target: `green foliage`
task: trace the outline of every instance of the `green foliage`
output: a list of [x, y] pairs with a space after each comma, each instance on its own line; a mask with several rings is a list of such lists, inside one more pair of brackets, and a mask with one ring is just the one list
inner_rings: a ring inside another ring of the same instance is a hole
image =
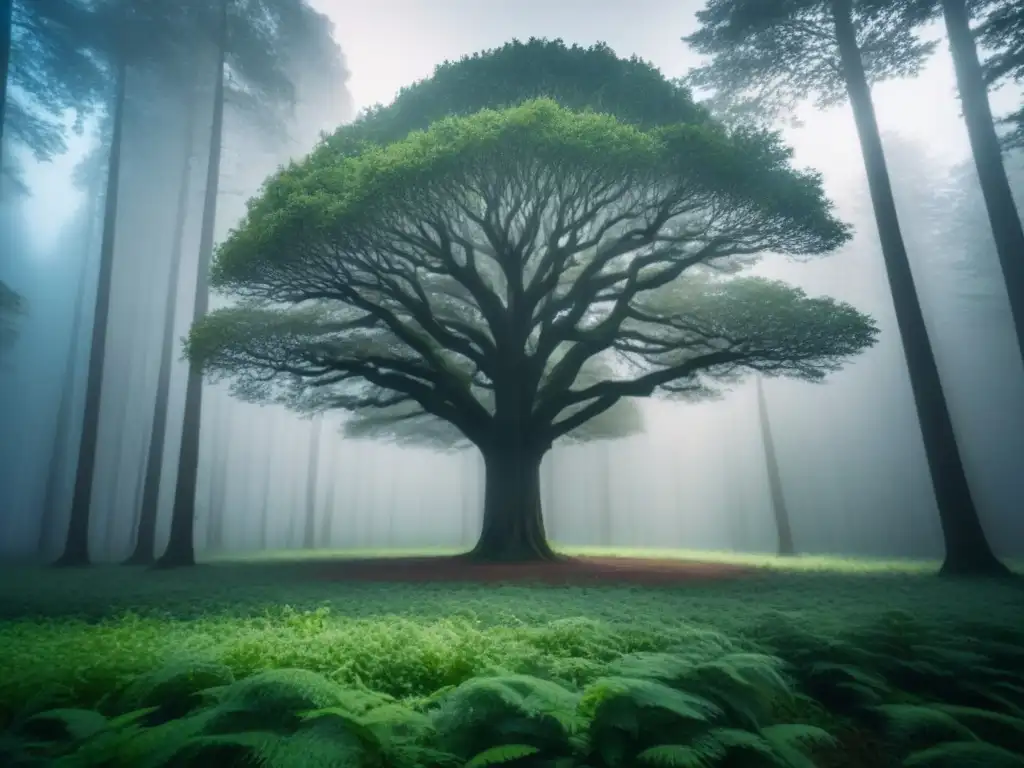
[[[307, 602], [280, 570], [250, 564], [195, 576], [152, 573], [127, 581], [115, 568], [88, 574], [39, 572], [37, 577], [10, 579], [10, 595], [0, 587], [0, 611], [81, 610], [92, 620], [20, 620], [0, 624], [0, 764], [15, 766], [155, 766], [214, 765], [460, 767], [472, 761], [566, 768], [626, 766], [767, 766], [861, 768], [865, 765], [1015, 765], [1019, 763], [1024, 701], [1024, 633], [1013, 624], [1020, 599], [1016, 587], [937, 583], [925, 576], [776, 574], [762, 582], [680, 590], [369, 585], [308, 584]], [[151, 615], [122, 615], [118, 600], [155, 607]], [[908, 609], [874, 616], [871, 606], [882, 602]], [[270, 608], [287, 597], [299, 608]], [[333, 599], [333, 610], [312, 607]]]
[[592, 110], [615, 115], [620, 121], [643, 128], [677, 124], [699, 124], [709, 120], [706, 111], [694, 104], [687, 89], [666, 79], [653, 65], [636, 58], [622, 60], [604, 43], [585, 48], [575, 45], [568, 47], [560, 40], [531, 39], [525, 43], [515, 40], [497, 48], [438, 65], [432, 76], [402, 89], [391, 104], [370, 109], [353, 123], [340, 128], [326, 141], [333, 151], [343, 155], [358, 152], [366, 142], [387, 145], [448, 116], [472, 114], [482, 109], [501, 109], [539, 98], [549, 98], [574, 111]]
[[[725, 130], [692, 104], [687, 93], [641, 62], [617, 60], [605, 47], [583, 50], [534, 40], [440, 67], [434, 77], [323, 141], [307, 159], [282, 169], [267, 181], [239, 227], [219, 246], [211, 283], [242, 303], [212, 314], [193, 327], [186, 347], [189, 358], [215, 377], [230, 378], [236, 395], [257, 402], [282, 402], [304, 412], [335, 408], [377, 414], [360, 425], [363, 434], [414, 435], [425, 429], [435, 441], [485, 443], [507, 419], [497, 412], [508, 378], [520, 375], [535, 401], [534, 418], [520, 424], [531, 444], [546, 446], [629, 399], [683, 389], [689, 396], [706, 392], [707, 379], [726, 379], [744, 367], [816, 379], [875, 342], [872, 321], [845, 304], [813, 299], [777, 283], [702, 280], [703, 267], [733, 274], [769, 251], [808, 256], [830, 252], [849, 238], [848, 228], [836, 219], [817, 174], [793, 169], [790, 150], [773, 133]], [[605, 428], [604, 436], [629, 434], [628, 418]], [[512, 60], [525, 65], [505, 81]], [[523, 51], [539, 54], [527, 66]], [[451, 428], [430, 430], [438, 420]]]
[[[683, 39], [698, 53], [711, 57], [711, 62], [690, 71], [684, 79], [693, 88], [710, 91], [709, 107], [721, 118], [747, 125], [795, 117], [797, 106], [809, 99], [822, 108], [846, 101], [847, 95], [836, 41], [832, 0], [711, 0], [696, 14], [701, 28]], [[866, 74], [870, 83], [915, 76], [936, 46], [934, 41], [920, 41], [902, 15], [900, 3], [853, 0], [854, 23]]]
[[1012, 753], [1008, 751], [980, 741], [966, 741], [962, 742], [949, 742], [925, 749], [908, 756], [902, 764], [908, 768], [1021, 768], [1024, 764], [1024, 755]]

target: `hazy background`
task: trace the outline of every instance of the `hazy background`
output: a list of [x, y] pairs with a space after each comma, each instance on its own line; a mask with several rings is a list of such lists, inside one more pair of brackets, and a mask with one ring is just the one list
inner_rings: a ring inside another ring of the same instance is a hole
[[[878, 346], [820, 386], [772, 379], [765, 387], [797, 549], [806, 552], [933, 556], [942, 552], [937, 517], [867, 196], [860, 151], [848, 106], [826, 112], [802, 111], [803, 127], [786, 131], [800, 165], [819, 169], [842, 217], [857, 226], [857, 239], [840, 253], [809, 263], [768, 260], [759, 271], [850, 301], [877, 318], [884, 332]], [[913, 264], [976, 500], [997, 553], [1024, 554], [1023, 478], [1017, 469], [1024, 452], [1024, 380], [986, 220], [976, 216], [950, 234], [953, 208], [944, 190], [969, 153], [944, 43], [919, 79], [881, 85], [873, 91]], [[479, 528], [482, 466], [476, 453], [446, 454], [340, 439], [331, 416], [315, 450], [311, 423], [283, 410], [236, 404], [220, 387], [207, 387], [199, 487], [200, 551], [210, 507], [224, 510], [228, 547], [289, 546], [301, 535], [309, 457], [318, 456], [317, 510], [334, 521], [323, 546], [452, 545], [472, 542]], [[333, 20], [349, 73], [347, 81], [324, 84], [309, 72], [291, 130], [292, 144], [269, 153], [256, 147], [242, 116], [229, 117], [217, 231], [221, 238], [242, 213], [244, 200], [276, 164], [309, 151], [320, 129], [332, 129], [369, 105], [389, 102], [401, 86], [429, 75], [437, 62], [536, 35], [586, 45], [605, 40], [620, 56], [639, 55], [675, 78], [699, 61], [679, 39], [693, 30], [698, 2], [639, 0], [375, 0], [371, 3], [317, 0], [312, 4]], [[615, 544], [773, 550], [775, 541], [753, 390], [748, 383], [715, 402], [693, 405], [648, 404], [645, 435], [611, 443], [557, 447], [544, 466], [547, 529], [561, 543], [595, 543], [594, 514], [610, 512]], [[88, 133], [71, 141], [71, 152], [48, 165], [25, 161], [31, 197], [0, 210], [0, 225], [11, 284], [29, 299], [31, 314], [0, 381], [3, 438], [0, 448], [0, 555], [33, 550], [51, 461], [77, 285], [94, 284], [98, 236], [83, 225], [82, 194], [71, 185], [72, 170], [95, 139]], [[132, 215], [119, 221], [94, 524], [94, 551], [100, 559], [126, 556], [150, 427], [167, 269], [161, 213], [174, 204], [174, 162], [153, 156], [149, 145], [126, 149], [122, 194], [132, 201]], [[191, 312], [203, 164], [199, 162], [198, 195], [187, 235], [177, 316], [184, 335]], [[166, 523], [177, 455], [185, 367], [178, 362], [172, 385], [162, 523]], [[997, 115], [1020, 103], [1020, 92], [1007, 88], [992, 97]], [[266, 504], [271, 528], [265, 541], [246, 521]], [[152, 131], [171, 130], [166, 121], [150, 116]], [[978, 195], [969, 172], [959, 188]], [[1018, 202], [1024, 174], [1015, 156]]]

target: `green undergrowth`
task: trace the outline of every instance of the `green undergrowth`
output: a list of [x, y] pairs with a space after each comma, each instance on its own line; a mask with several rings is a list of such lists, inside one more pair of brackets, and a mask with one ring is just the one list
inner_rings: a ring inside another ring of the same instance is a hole
[[911, 573], [796, 572], [668, 589], [359, 584], [318, 581], [305, 566], [282, 562], [219, 565], [172, 573], [103, 568], [86, 571], [8, 570], [0, 580], [0, 668], [0, 765], [7, 766], [373, 766], [380, 768], [507, 765], [565, 768], [632, 766], [842, 768], [1024, 766], [1024, 594], [1017, 583], [947, 581]]

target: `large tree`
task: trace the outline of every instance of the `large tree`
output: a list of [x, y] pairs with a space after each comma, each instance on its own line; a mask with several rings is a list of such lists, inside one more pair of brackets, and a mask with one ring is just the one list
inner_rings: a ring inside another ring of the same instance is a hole
[[[552, 443], [627, 398], [654, 395], [698, 396], [745, 368], [815, 380], [873, 343], [876, 331], [870, 319], [838, 301], [811, 297], [780, 283], [731, 275], [766, 252], [826, 253], [847, 240], [846, 227], [832, 216], [816, 175], [792, 170], [788, 151], [770, 134], [729, 133], [706, 120], [702, 125], [679, 123], [643, 130], [605, 114], [567, 109], [546, 98], [508, 108], [443, 119], [400, 140], [341, 151], [326, 140], [302, 164], [293, 164], [270, 179], [240, 226], [218, 250], [212, 284], [243, 303], [214, 312], [192, 328], [187, 350], [210, 374], [231, 377], [237, 394], [256, 401], [283, 401], [300, 410], [409, 407], [416, 417], [446, 423], [481, 450], [485, 464], [484, 522], [473, 556], [483, 559], [553, 558], [541, 521], [540, 462]], [[577, 382], [588, 363], [608, 366], [608, 376], [581, 388]]]
[[[1002, 157], [1000, 141], [988, 96], [989, 84], [1024, 75], [1024, 11], [1005, 0], [899, 0], [865, 0], [867, 6], [878, 2], [885, 9], [902, 8], [908, 25], [916, 26], [940, 16], [944, 23], [970, 146], [1008, 295], [1019, 348], [1024, 360], [1024, 229], [1013, 198]], [[971, 26], [972, 18], [980, 18], [987, 46], [996, 49], [985, 68], [981, 59], [975, 33]]]
[[968, 483], [907, 254], [871, 96], [871, 83], [916, 74], [933, 45], [916, 39], [898, 4], [880, 6], [875, 0], [712, 0], [698, 15], [702, 28], [684, 39], [699, 52], [713, 57], [709, 63], [694, 70], [687, 78], [692, 85], [713, 89], [717, 103], [732, 115], [765, 120], [793, 113], [800, 103], [812, 98], [822, 107], [849, 100], [858, 133], [877, 227], [945, 541], [946, 555], [941, 571], [946, 574], [1010, 574], [995, 556], [986, 537]]

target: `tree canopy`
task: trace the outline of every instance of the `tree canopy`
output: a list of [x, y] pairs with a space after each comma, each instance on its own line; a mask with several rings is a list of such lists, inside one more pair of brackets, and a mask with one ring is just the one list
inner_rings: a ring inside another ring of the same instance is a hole
[[[712, 63], [692, 69], [685, 79], [690, 86], [711, 91], [708, 103], [716, 115], [731, 121], [748, 122], [795, 116], [797, 107], [808, 98], [821, 109], [847, 100], [847, 85], [842, 74], [831, 0], [711, 0], [697, 15], [701, 29], [683, 39], [699, 53], [715, 57]], [[861, 0], [852, 3], [857, 41], [869, 83], [916, 76], [937, 43], [920, 40], [904, 15], [906, 8], [888, 0]]]
[[258, 401], [283, 400], [300, 409], [404, 409], [408, 419], [442, 420], [486, 451], [511, 428], [540, 451], [626, 398], [655, 394], [700, 395], [742, 367], [815, 380], [873, 343], [876, 331], [870, 319], [844, 304], [766, 280], [733, 277], [733, 273], [767, 251], [809, 255], [835, 249], [850, 237], [845, 226], [833, 217], [816, 174], [792, 170], [788, 151], [772, 136], [728, 132], [709, 121], [642, 128], [607, 114], [569, 109], [548, 98], [505, 109], [481, 109], [470, 115], [445, 118], [388, 144], [363, 143], [357, 152], [328, 138], [304, 161], [279, 171], [250, 204], [246, 219], [217, 250], [212, 285], [243, 300], [240, 306], [214, 312], [191, 330], [187, 353], [214, 375], [230, 377], [241, 395]]

